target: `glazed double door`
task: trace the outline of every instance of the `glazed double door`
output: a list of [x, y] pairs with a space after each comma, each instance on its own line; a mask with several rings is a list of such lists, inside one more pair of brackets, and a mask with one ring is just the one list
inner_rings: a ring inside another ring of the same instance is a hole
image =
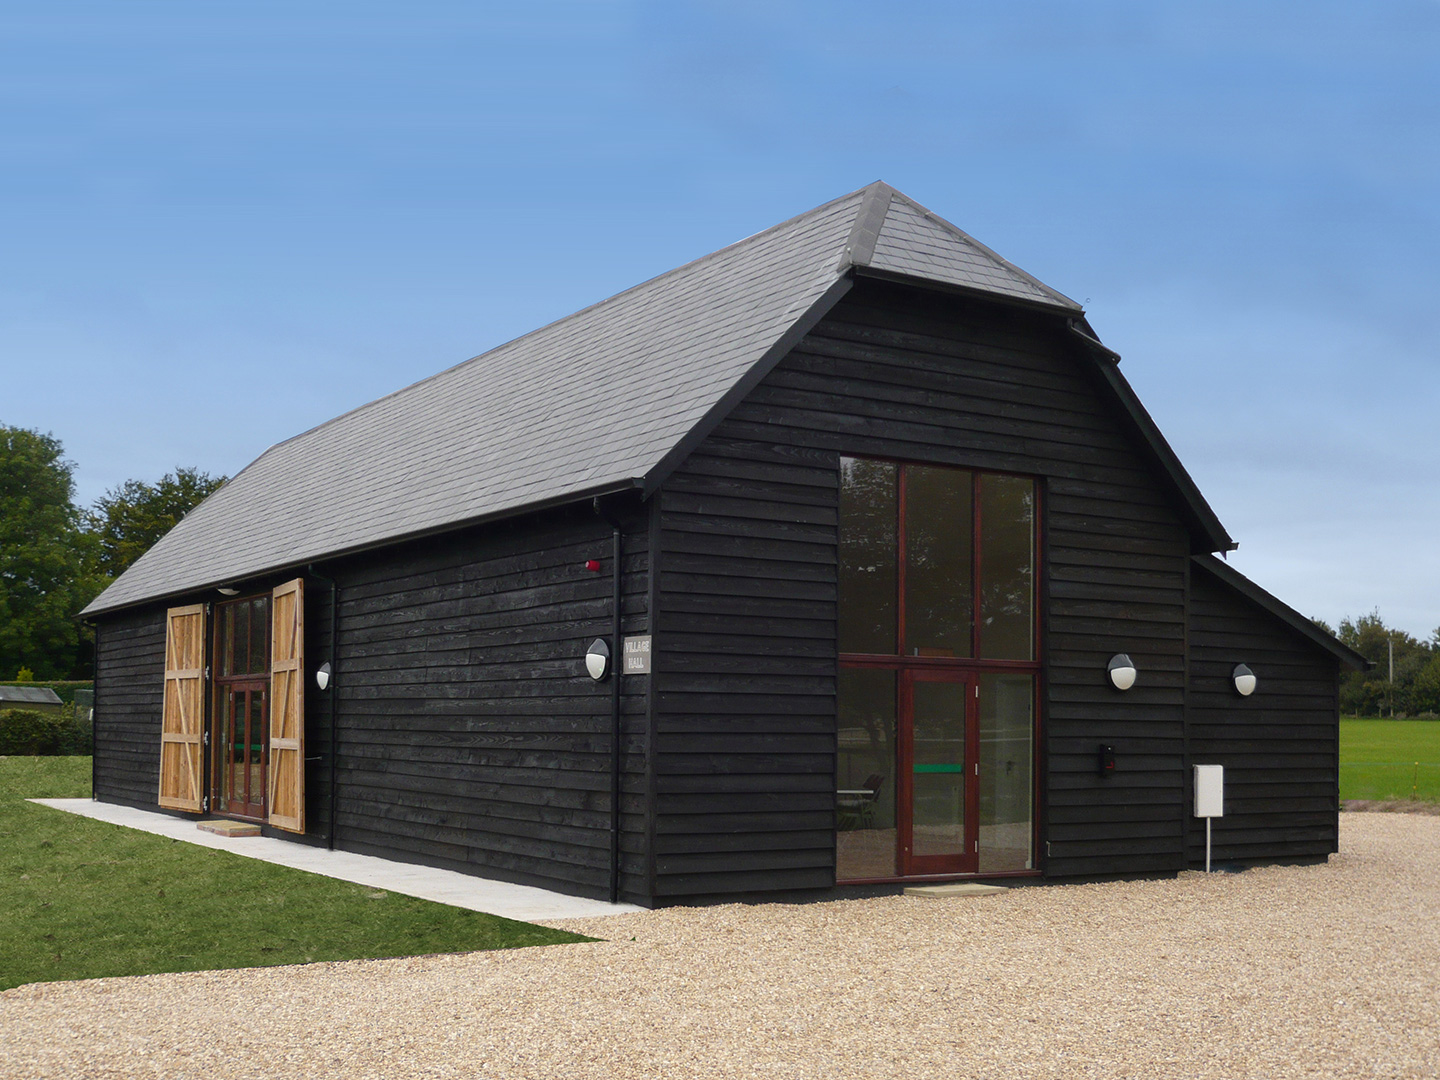
[[1034, 676], [1026, 673], [912, 669], [901, 671], [898, 682], [897, 767], [898, 870], [902, 876], [1023, 871], [1032, 868]]
[[267, 797], [266, 786], [269, 752], [269, 684], [267, 680], [233, 681], [221, 686], [217, 695], [215, 758], [218, 797], [215, 809], [219, 813], [260, 821], [265, 820]]

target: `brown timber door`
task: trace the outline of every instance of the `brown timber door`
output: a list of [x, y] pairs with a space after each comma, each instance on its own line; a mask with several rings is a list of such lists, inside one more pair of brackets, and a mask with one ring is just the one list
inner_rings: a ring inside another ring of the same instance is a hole
[[276, 828], [297, 832], [304, 832], [304, 668], [303, 579], [296, 579], [273, 589], [271, 608], [270, 718], [269, 749], [268, 823]]
[[166, 618], [166, 642], [158, 803], [161, 807], [198, 812], [202, 809], [203, 788], [204, 674], [205, 606], [201, 604], [169, 609]]

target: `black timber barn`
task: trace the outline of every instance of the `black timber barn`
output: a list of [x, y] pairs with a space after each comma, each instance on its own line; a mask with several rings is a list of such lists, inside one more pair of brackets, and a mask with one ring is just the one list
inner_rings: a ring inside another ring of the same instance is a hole
[[[1225, 766], [1225, 816], [1215, 821], [1214, 858], [1239, 863], [1322, 861], [1338, 847], [1338, 669], [1364, 661], [1214, 556], [1235, 547], [1076, 305], [894, 189], [877, 182], [274, 446], [203, 503], [85, 610], [97, 632], [95, 798], [134, 806], [262, 821], [278, 837], [647, 905], [962, 877], [1071, 879], [1172, 873], [1204, 863], [1204, 824], [1191, 813], [1192, 764]], [[586, 655], [597, 640], [610, 668], [594, 679]], [[1248, 697], [1236, 689], [1240, 664], [1255, 676]]]

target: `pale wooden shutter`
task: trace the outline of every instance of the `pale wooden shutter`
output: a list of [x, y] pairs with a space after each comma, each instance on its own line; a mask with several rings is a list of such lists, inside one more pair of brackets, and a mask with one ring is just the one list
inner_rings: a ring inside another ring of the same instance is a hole
[[162, 807], [199, 812], [202, 808], [205, 608], [203, 604], [169, 609], [166, 618], [166, 642], [158, 804]]
[[303, 580], [297, 578], [274, 589], [272, 596], [271, 671], [268, 788], [268, 823], [276, 828], [297, 832], [304, 832], [304, 658]]

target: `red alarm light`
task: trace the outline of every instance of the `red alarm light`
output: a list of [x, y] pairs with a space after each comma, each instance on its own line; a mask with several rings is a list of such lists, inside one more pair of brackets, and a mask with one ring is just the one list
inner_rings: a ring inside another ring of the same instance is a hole
[[589, 559], [585, 565], [587, 571], [594, 572], [599, 572], [601, 568], [601, 564], [599, 560], [593, 559]]

